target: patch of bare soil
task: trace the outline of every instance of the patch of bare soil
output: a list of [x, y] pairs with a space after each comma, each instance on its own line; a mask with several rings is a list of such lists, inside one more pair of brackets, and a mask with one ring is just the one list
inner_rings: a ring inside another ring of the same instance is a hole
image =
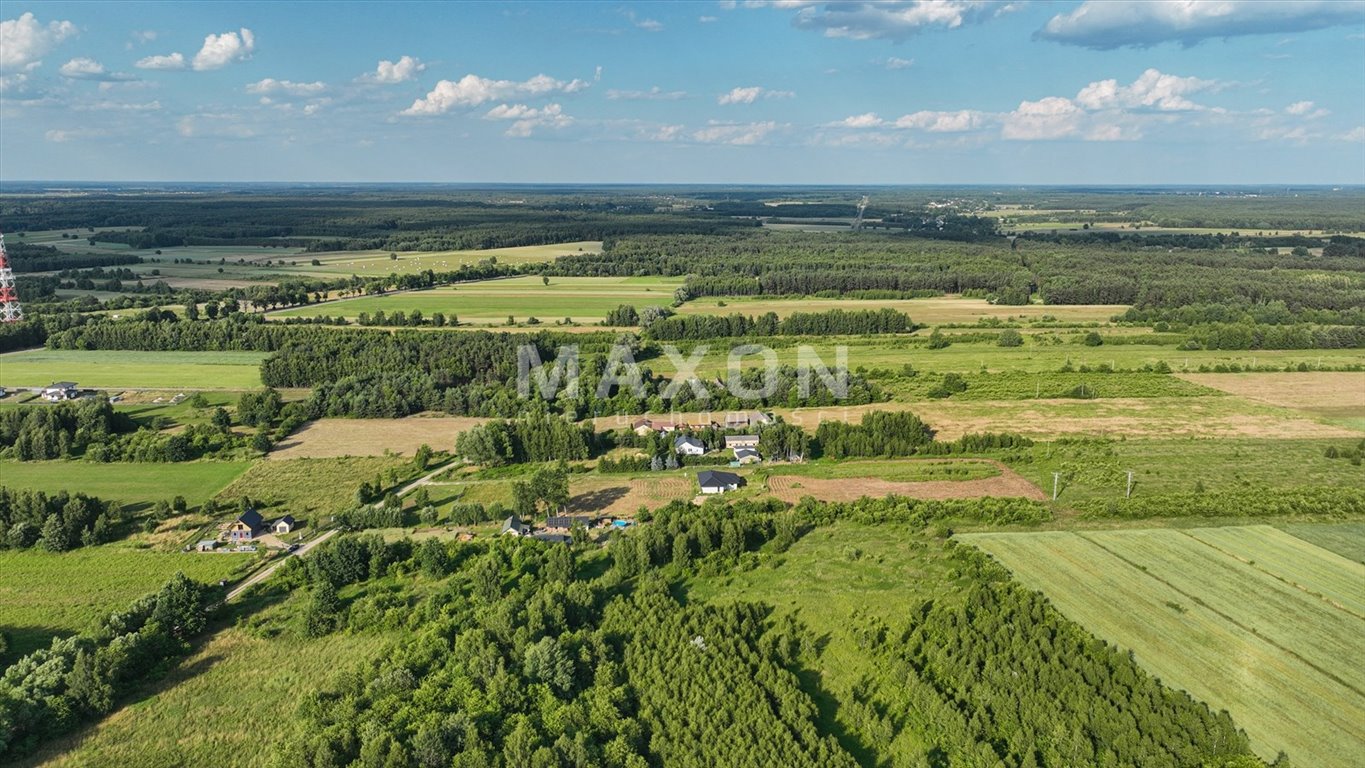
[[795, 503], [805, 496], [811, 496], [822, 501], [850, 501], [863, 497], [880, 498], [890, 494], [921, 499], [950, 499], [996, 497], [1022, 497], [1041, 501], [1047, 499], [1042, 491], [1013, 471], [1001, 465], [1001, 475], [989, 478], [955, 481], [894, 482], [873, 478], [818, 479], [797, 475], [771, 476], [767, 481], [769, 493], [784, 502]]
[[269, 455], [270, 459], [329, 458], [347, 456], [382, 456], [389, 453], [411, 455], [424, 443], [438, 450], [452, 450], [458, 433], [488, 420], [474, 417], [415, 416], [401, 419], [322, 419], [308, 423], [276, 445]]

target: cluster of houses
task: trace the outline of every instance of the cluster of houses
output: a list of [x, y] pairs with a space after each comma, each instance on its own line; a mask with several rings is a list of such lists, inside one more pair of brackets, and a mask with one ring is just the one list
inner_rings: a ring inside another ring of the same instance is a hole
[[676, 431], [698, 430], [708, 427], [728, 430], [757, 428], [774, 422], [771, 416], [760, 411], [743, 411], [727, 413], [723, 422], [713, 421], [695, 424], [676, 420], [653, 420], [646, 418], [638, 419], [632, 423], [631, 428], [635, 433], [643, 436], [653, 432], [661, 434], [669, 434]]
[[196, 549], [202, 552], [215, 550], [221, 539], [232, 545], [240, 546], [249, 544], [265, 534], [284, 535], [293, 532], [298, 525], [298, 521], [291, 515], [286, 514], [268, 523], [256, 509], [247, 509], [224, 527], [218, 538], [201, 540], [196, 544]]

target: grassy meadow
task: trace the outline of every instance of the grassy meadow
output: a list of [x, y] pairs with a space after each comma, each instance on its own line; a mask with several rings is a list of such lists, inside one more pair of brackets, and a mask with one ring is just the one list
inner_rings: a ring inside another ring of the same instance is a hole
[[1354, 724], [1365, 721], [1365, 671], [1355, 662], [1365, 654], [1365, 566], [1271, 528], [1250, 526], [1218, 529], [966, 534], [958, 538], [990, 553], [1026, 585], [1044, 592], [1058, 609], [1099, 636], [1134, 653], [1139, 663], [1166, 683], [1184, 689], [1216, 709], [1227, 709], [1248, 733], [1257, 752], [1268, 760], [1283, 750], [1298, 764], [1346, 768], [1365, 752], [1365, 736]]
[[164, 582], [180, 570], [196, 580], [216, 582], [255, 560], [253, 555], [224, 554], [202, 555], [146, 551], [118, 543], [57, 554], [35, 550], [0, 550], [0, 628], [10, 639], [10, 652], [0, 659], [0, 668], [23, 655], [46, 645], [52, 637], [70, 635], [86, 628], [110, 612], [125, 607], [130, 601], [159, 589]]
[[773, 312], [784, 318], [794, 312], [820, 312], [835, 309], [850, 311], [890, 308], [907, 314], [917, 325], [973, 324], [985, 318], [1023, 324], [1038, 321], [1061, 324], [1104, 323], [1128, 310], [1128, 305], [1054, 305], [1034, 304], [1018, 306], [992, 304], [984, 299], [967, 298], [959, 296], [945, 296], [933, 298], [892, 299], [729, 297], [704, 297], [691, 300], [677, 309], [680, 314], [739, 315], [757, 316]]
[[625, 303], [637, 306], [665, 306], [671, 303], [673, 292], [682, 283], [681, 278], [649, 277], [555, 277], [546, 285], [540, 277], [530, 276], [463, 283], [423, 290], [359, 297], [275, 312], [271, 317], [313, 317], [321, 315], [355, 318], [362, 313], [370, 314], [419, 311], [428, 317], [437, 312], [457, 317], [462, 324], [501, 325], [510, 316], [522, 322], [533, 316], [546, 323], [569, 318], [578, 323], [601, 323], [608, 312]]
[[232, 351], [217, 352], [70, 350], [36, 349], [0, 355], [0, 387], [43, 387], [54, 381], [73, 381], [83, 388], [117, 389], [122, 388], [204, 390], [243, 390], [261, 387], [260, 364], [267, 354], [260, 352]]
[[308, 458], [258, 461], [217, 494], [220, 501], [235, 502], [244, 495], [262, 504], [261, 508], [276, 516], [286, 512], [305, 519], [348, 509], [356, 505], [356, 492], [361, 484], [379, 479], [387, 488], [412, 478], [418, 472], [411, 461], [398, 457], [365, 457]]
[[247, 471], [250, 462], [201, 461], [176, 463], [99, 463], [69, 460], [0, 462], [0, 485], [15, 489], [39, 490], [51, 494], [61, 491], [78, 492], [108, 500], [116, 500], [135, 511], [159, 501], [183, 495], [192, 507], [202, 504]]

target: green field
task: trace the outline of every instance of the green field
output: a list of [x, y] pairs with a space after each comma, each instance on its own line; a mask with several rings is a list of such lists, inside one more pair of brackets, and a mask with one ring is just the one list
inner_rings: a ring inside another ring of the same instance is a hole
[[[388, 251], [366, 251], [310, 254], [300, 264], [309, 264], [305, 271], [309, 274], [323, 273], [344, 275], [379, 276], [393, 273], [404, 274], [430, 269], [438, 272], [456, 270], [463, 265], [474, 265], [491, 258], [502, 264], [546, 263], [561, 256], [579, 253], [593, 253], [601, 251], [602, 241], [579, 241], [568, 243], [475, 250], [464, 250], [425, 252], [401, 252], [395, 260]], [[320, 261], [320, 266], [311, 266], [310, 261], [313, 257]]]
[[533, 316], [547, 323], [568, 317], [579, 323], [601, 323], [608, 312], [622, 304], [645, 306], [666, 306], [672, 302], [674, 290], [681, 285], [681, 278], [555, 277], [546, 286], [540, 277], [521, 277], [467, 283], [424, 290], [348, 299], [275, 312], [272, 316], [287, 317], [342, 316], [353, 318], [361, 314], [421, 311], [427, 318], [436, 312], [458, 317], [461, 323], [502, 324], [510, 315], [520, 321]]
[[1247, 731], [1257, 752], [1268, 759], [1285, 750], [1297, 765], [1353, 767], [1365, 748], [1365, 670], [1358, 662], [1365, 657], [1365, 566], [1266, 526], [1217, 529], [965, 534], [958, 539], [986, 550], [1028, 586], [1043, 591], [1060, 611], [1101, 637], [1133, 652], [1139, 663], [1168, 684], [1184, 689], [1216, 709], [1227, 709]]
[[1325, 447], [1343, 444], [1339, 440], [1245, 439], [1218, 438], [1214, 439], [1134, 439], [1036, 445], [1026, 460], [1015, 465], [1016, 470], [1041, 487], [1051, 489], [1052, 472], [1062, 472], [1061, 501], [1121, 498], [1125, 490], [1128, 470], [1134, 470], [1134, 495], [1194, 492], [1199, 486], [1211, 492], [1263, 488], [1322, 487], [1360, 487], [1365, 484], [1365, 469], [1344, 460], [1324, 458]]
[[116, 544], [81, 549], [59, 554], [33, 550], [0, 552], [0, 630], [11, 638], [10, 654], [0, 660], [0, 668], [17, 658], [47, 644], [53, 636], [64, 636], [83, 630], [113, 610], [120, 609], [140, 596], [153, 592], [179, 570], [200, 581], [214, 581], [231, 576], [236, 569], [255, 560], [254, 556], [231, 554], [200, 555], [181, 553], [159, 553]]
[[416, 477], [417, 471], [411, 461], [398, 457], [340, 457], [257, 461], [225, 488], [220, 485], [218, 495], [223, 501], [234, 502], [246, 495], [276, 515], [287, 512], [306, 519], [321, 513], [333, 514], [353, 507], [356, 503], [356, 492], [361, 483], [379, 479], [386, 488]]
[[54, 381], [73, 381], [83, 388], [118, 389], [123, 388], [205, 390], [242, 390], [261, 387], [260, 364], [266, 353], [239, 351], [208, 352], [154, 351], [98, 351], [37, 349], [0, 355], [0, 385], [8, 388], [45, 386]]
[[1319, 547], [1331, 551], [1356, 562], [1365, 563], [1365, 523], [1350, 523], [1322, 524], [1287, 524], [1279, 526], [1282, 530]]
[[[21, 765], [171, 768], [190, 765], [268, 766], [291, 729], [288, 725], [304, 695], [331, 680], [338, 669], [352, 667], [377, 656], [392, 642], [392, 635], [339, 633], [315, 640], [298, 636], [270, 639], [233, 626], [218, 633], [145, 694], [95, 724], [52, 742]], [[267, 610], [267, 617], [277, 618], [286, 611], [301, 612], [298, 601], [286, 602]], [[260, 727], [224, 727], [224, 722], [255, 723]]]
[[0, 484], [10, 488], [40, 490], [51, 494], [63, 490], [82, 493], [107, 500], [116, 500], [135, 511], [159, 500], [169, 500], [178, 495], [184, 496], [191, 506], [197, 506], [212, 497], [248, 469], [249, 463], [204, 461], [176, 463], [99, 463], [65, 460], [20, 462], [10, 461], [0, 462]]
[[[1070, 340], [1077, 332], [1060, 332], [1061, 343], [1043, 345], [1030, 341], [1020, 348], [1000, 348], [992, 342], [956, 342], [943, 349], [929, 350], [924, 343], [927, 332], [922, 329], [913, 336], [858, 336], [762, 339], [777, 351], [780, 363], [796, 366], [798, 346], [810, 346], [830, 367], [836, 363], [836, 347], [846, 347], [848, 367], [899, 371], [908, 363], [916, 370], [931, 372], [1056, 372], [1069, 362], [1073, 368], [1108, 365], [1117, 369], [1138, 369], [1164, 361], [1175, 371], [1196, 371], [1203, 365], [1273, 366], [1277, 368], [1303, 363], [1312, 366], [1338, 367], [1365, 364], [1365, 350], [1351, 349], [1317, 350], [1232, 351], [1210, 350], [1184, 351], [1172, 346], [1130, 344], [1089, 347]], [[730, 343], [704, 342], [710, 349], [696, 371], [707, 376], [725, 373]], [[648, 361], [656, 372], [671, 374], [675, 369], [668, 357], [661, 355]], [[676, 342], [685, 359], [697, 342]]]
[[840, 309], [847, 311], [889, 308], [905, 313], [918, 325], [974, 323], [983, 318], [998, 319], [1008, 324], [1041, 321], [1061, 323], [1104, 323], [1128, 310], [1127, 305], [1054, 305], [1034, 304], [1021, 306], [992, 304], [984, 299], [945, 296], [919, 299], [855, 299], [808, 297], [786, 298], [750, 297], [705, 297], [688, 301], [679, 308], [680, 314], [707, 314], [712, 315], [741, 314], [752, 316], [773, 312], [784, 318], [794, 312], [813, 312]]

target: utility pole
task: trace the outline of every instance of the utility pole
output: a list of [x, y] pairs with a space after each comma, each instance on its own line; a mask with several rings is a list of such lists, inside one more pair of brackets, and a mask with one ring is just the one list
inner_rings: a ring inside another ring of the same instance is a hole
[[1125, 495], [1125, 498], [1131, 498], [1131, 496], [1133, 485], [1133, 477], [1134, 473], [1133, 470], [1127, 470], [1127, 483]]
[[1053, 485], [1052, 500], [1056, 501], [1058, 496], [1059, 486], [1060, 472], [1053, 471]]

